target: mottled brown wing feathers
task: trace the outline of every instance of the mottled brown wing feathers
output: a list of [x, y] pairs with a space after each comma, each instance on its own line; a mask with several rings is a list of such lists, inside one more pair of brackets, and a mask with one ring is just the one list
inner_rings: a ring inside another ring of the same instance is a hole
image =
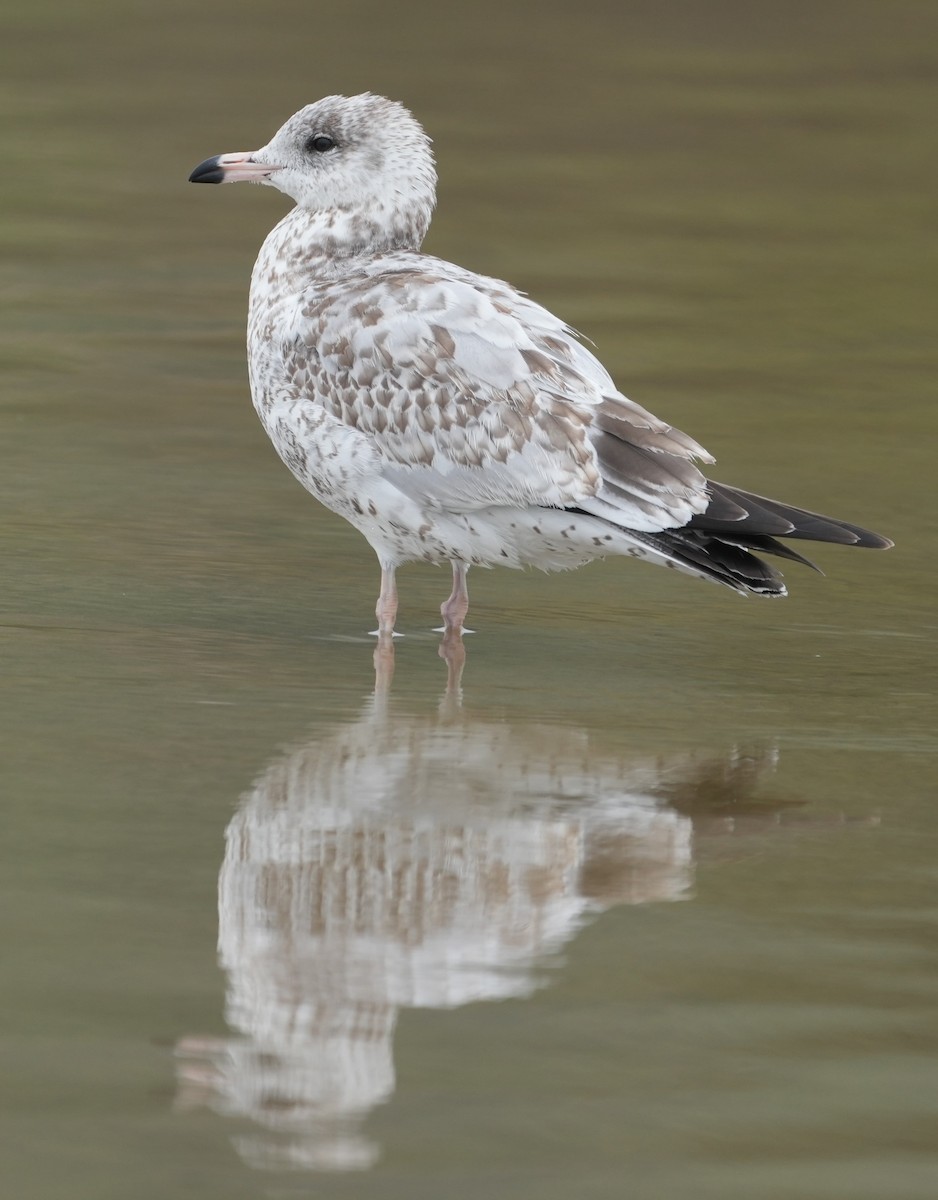
[[437, 504], [447, 502], [445, 477], [452, 474], [454, 505], [463, 508], [496, 504], [566, 507], [598, 494], [608, 473], [623, 527], [659, 528], [686, 520], [688, 496], [695, 495], [694, 508], [704, 505], [704, 479], [690, 461], [691, 456], [710, 458], [695, 442], [620, 395], [605, 370], [558, 319], [503, 284], [447, 268], [448, 272], [393, 270], [344, 280], [340, 294], [328, 286], [312, 289], [302, 313], [304, 334], [290, 369], [334, 417], [367, 435], [396, 478], [410, 470], [408, 489], [416, 493], [425, 485]]

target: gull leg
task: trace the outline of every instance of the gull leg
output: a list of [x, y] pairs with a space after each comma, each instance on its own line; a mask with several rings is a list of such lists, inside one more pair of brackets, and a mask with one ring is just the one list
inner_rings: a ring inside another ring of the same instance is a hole
[[378, 628], [373, 632], [381, 639], [389, 639], [395, 636], [394, 629], [398, 606], [398, 597], [395, 574], [395, 567], [382, 564], [381, 577], [381, 588], [376, 607], [376, 615], [378, 622]]
[[447, 634], [460, 634], [467, 631], [462, 626], [468, 611], [469, 603], [467, 580], [468, 565], [454, 560], [452, 564], [453, 574], [453, 584], [451, 594], [441, 606], [440, 610], [444, 621], [443, 632]]

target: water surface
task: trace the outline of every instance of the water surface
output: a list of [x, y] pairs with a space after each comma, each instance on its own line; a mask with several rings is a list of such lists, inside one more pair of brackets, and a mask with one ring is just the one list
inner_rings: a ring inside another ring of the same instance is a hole
[[[394, 16], [373, 5], [221, 4], [46, 3], [10, 7], [3, 42], [5, 115], [3, 442], [2, 758], [6, 807], [2, 981], [5, 1173], [15, 1196], [382, 1197], [933, 1197], [938, 1180], [935, 919], [935, 536], [932, 521], [936, 15], [921, 3], [592, 5], [477, 5], [446, 14], [420, 3]], [[612, 561], [566, 576], [478, 572], [462, 691], [453, 686], [430, 629], [449, 584], [445, 571], [405, 569], [394, 685], [375, 696], [370, 629], [378, 569], [366, 544], [302, 493], [274, 457], [250, 410], [242, 358], [247, 279], [258, 244], [285, 202], [267, 189], [187, 189], [186, 173], [205, 155], [261, 144], [294, 108], [325, 93], [369, 88], [404, 99], [434, 135], [443, 184], [429, 250], [518, 283], [589, 336], [628, 394], [697, 437], [719, 456], [719, 478], [865, 523], [897, 539], [890, 555], [819, 549], [825, 579], [791, 569], [789, 600], [765, 604], [644, 566]]]

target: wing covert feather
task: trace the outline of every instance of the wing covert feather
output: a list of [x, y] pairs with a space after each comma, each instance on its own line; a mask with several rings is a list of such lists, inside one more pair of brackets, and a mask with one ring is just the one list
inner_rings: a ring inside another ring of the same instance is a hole
[[284, 365], [290, 385], [369, 438], [383, 465], [383, 473], [402, 490], [430, 505], [467, 510], [495, 505], [572, 507], [593, 499], [618, 510], [617, 523], [637, 528], [673, 528], [707, 506], [706, 482], [690, 459], [712, 460], [698, 444], [621, 395], [599, 361], [558, 318], [506, 285], [422, 256], [418, 267], [363, 271], [359, 277], [343, 277], [341, 289], [323, 283], [305, 293], [291, 341], [284, 343]]

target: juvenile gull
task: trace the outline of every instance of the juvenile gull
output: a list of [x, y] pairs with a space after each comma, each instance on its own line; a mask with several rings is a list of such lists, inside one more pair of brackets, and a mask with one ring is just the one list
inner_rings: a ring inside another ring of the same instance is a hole
[[640, 558], [726, 585], [743, 594], [786, 595], [780, 573], [752, 550], [814, 566], [777, 537], [883, 548], [893, 543], [865, 529], [707, 480], [695, 464], [715, 461], [699, 444], [622, 395], [605, 369], [566, 324], [507, 284], [420, 252], [435, 202], [436, 176], [429, 138], [407, 109], [380, 96], [328, 97], [300, 110], [257, 152], [223, 154], [204, 161], [189, 175], [192, 183], [252, 182], [270, 184], [297, 203], [267, 236], [252, 272], [248, 325], [249, 376], [255, 408], [279, 456], [308, 491], [358, 529], [375, 550], [382, 570], [377, 632], [391, 635], [397, 612], [396, 568], [408, 561], [451, 562], [454, 586], [441, 608], [446, 632], [459, 634], [468, 609], [467, 572], [470, 564], [567, 569], [610, 554]]

